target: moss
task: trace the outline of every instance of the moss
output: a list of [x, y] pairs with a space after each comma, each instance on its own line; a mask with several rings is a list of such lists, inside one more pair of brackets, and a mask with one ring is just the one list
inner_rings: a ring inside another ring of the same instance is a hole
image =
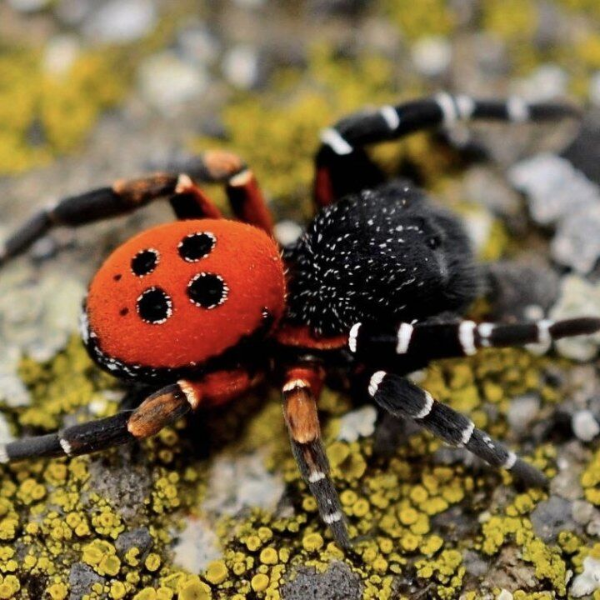
[[433, 35], [441, 36], [450, 34], [458, 21], [449, 3], [444, 0], [427, 0], [417, 3], [408, 2], [404, 0], [384, 0], [383, 9], [391, 21], [398, 26], [402, 34], [410, 40]]

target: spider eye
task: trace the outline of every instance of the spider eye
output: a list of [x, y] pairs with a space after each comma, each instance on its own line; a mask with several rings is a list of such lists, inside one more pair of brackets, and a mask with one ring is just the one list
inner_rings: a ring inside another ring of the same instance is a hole
[[154, 271], [158, 265], [160, 256], [157, 250], [151, 249], [147, 249], [139, 252], [135, 255], [131, 262], [131, 267], [133, 274], [139, 277], [143, 277]]
[[427, 240], [427, 243], [430, 248], [435, 249], [440, 247], [442, 242], [441, 238], [438, 236], [433, 236]]
[[150, 324], [161, 324], [166, 322], [170, 318], [173, 313], [173, 305], [170, 297], [163, 289], [156, 287], [152, 287], [143, 292], [137, 300], [137, 312], [143, 321]]
[[187, 262], [196, 262], [207, 256], [211, 252], [214, 247], [216, 242], [216, 238], [212, 233], [206, 232], [201, 232], [188, 235], [178, 244], [178, 250], [181, 257]]
[[200, 273], [193, 277], [188, 285], [187, 292], [191, 302], [197, 306], [207, 309], [212, 309], [222, 304], [227, 298], [229, 289], [222, 278], [216, 274], [208, 273]]

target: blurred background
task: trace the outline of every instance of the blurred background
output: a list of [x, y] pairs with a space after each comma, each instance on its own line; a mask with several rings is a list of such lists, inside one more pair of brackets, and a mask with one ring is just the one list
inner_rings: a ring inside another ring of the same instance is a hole
[[[310, 189], [319, 130], [352, 111], [445, 91], [490, 98], [518, 95], [529, 101], [561, 99], [585, 108], [583, 127], [570, 123], [536, 126], [482, 125], [417, 136], [371, 149], [375, 158], [391, 174], [408, 175], [440, 201], [461, 213], [482, 261], [501, 261], [488, 275], [493, 301], [476, 309], [503, 319], [600, 313], [600, 3], [596, 0], [205, 0], [0, 0], [0, 240], [36, 208], [68, 195], [168, 166], [171, 161], [210, 148], [230, 148], [253, 167], [277, 219], [280, 239], [293, 240], [311, 214]], [[564, 595], [572, 574], [579, 576], [573, 597], [594, 593], [598, 554], [600, 461], [595, 444], [600, 388], [594, 362], [598, 351], [598, 339], [561, 342], [558, 358], [547, 361], [508, 353], [491, 366], [473, 361], [429, 374], [440, 396], [559, 476], [550, 496], [519, 494], [497, 484], [503, 479], [485, 470], [472, 477], [454, 455], [422, 435], [389, 466], [368, 463], [373, 414], [350, 412], [348, 400], [328, 396], [324, 403], [337, 476], [355, 532], [364, 533], [388, 516], [387, 525], [352, 570], [328, 544], [288, 456], [285, 432], [271, 428], [279, 417], [278, 398], [272, 397], [234, 445], [229, 422], [214, 433], [217, 449], [209, 462], [197, 462], [193, 452], [175, 450], [176, 433], [146, 448], [146, 455], [115, 454], [111, 461], [76, 459], [91, 479], [82, 487], [71, 469], [61, 479], [46, 466], [15, 468], [1, 483], [0, 540], [47, 562], [24, 570], [0, 544], [0, 597], [77, 599], [91, 593], [100, 598], [266, 598], [460, 598], [523, 598], [532, 593]], [[58, 230], [0, 273], [0, 395], [4, 403], [0, 437], [46, 431], [62, 424], [70, 412], [88, 418], [113, 411], [122, 392], [91, 369], [75, 340], [77, 316], [88, 279], [108, 252], [141, 228], [172, 218], [168, 207], [157, 203], [142, 212], [75, 231]], [[89, 533], [55, 539], [68, 511], [95, 514], [86, 485], [98, 490], [112, 526], [91, 523]], [[143, 568], [126, 562], [125, 553], [135, 547], [152, 560]], [[66, 488], [79, 497], [69, 509], [51, 495]], [[36, 501], [20, 490], [27, 480], [45, 490]], [[209, 186], [208, 192], [223, 204], [222, 190]]]

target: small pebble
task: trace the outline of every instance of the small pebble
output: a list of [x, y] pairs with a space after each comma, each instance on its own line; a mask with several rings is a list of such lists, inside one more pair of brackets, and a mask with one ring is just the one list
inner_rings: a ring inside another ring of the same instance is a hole
[[449, 40], [442, 37], [433, 36], [420, 38], [413, 46], [411, 53], [413, 63], [418, 71], [422, 74], [429, 77], [434, 77], [439, 76], [446, 72], [452, 60], [452, 48]]
[[97, 41], [105, 43], [126, 43], [140, 39], [152, 31], [157, 22], [158, 16], [152, 0], [113, 0], [102, 5], [86, 19], [83, 28], [84, 33], [89, 37]]
[[363, 437], [368, 437], [372, 435], [375, 429], [375, 424], [377, 417], [377, 412], [374, 406], [367, 405], [356, 410], [345, 414], [340, 420], [340, 430], [337, 439], [349, 442], [354, 442]]
[[185, 526], [179, 535], [174, 548], [174, 565], [192, 572], [206, 569], [210, 563], [221, 558], [222, 554], [217, 536], [211, 525], [207, 520], [188, 517], [185, 522]]
[[138, 70], [138, 81], [141, 93], [147, 102], [155, 108], [168, 115], [178, 112], [184, 103], [200, 96], [208, 84], [208, 76], [203, 69], [188, 64], [182, 60], [172, 51], [165, 51], [147, 58]]
[[572, 427], [575, 434], [580, 440], [587, 442], [592, 441], [600, 432], [600, 426], [591, 411], [587, 410], [582, 410], [575, 413], [572, 418]]
[[600, 561], [590, 556], [589, 556], [584, 559], [583, 563], [584, 571], [575, 578], [571, 586], [570, 593], [573, 598], [580, 598], [592, 594], [595, 590], [600, 589]]

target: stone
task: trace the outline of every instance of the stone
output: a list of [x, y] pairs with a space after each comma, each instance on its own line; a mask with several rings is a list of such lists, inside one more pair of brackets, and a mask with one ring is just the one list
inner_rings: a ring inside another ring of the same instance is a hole
[[554, 541], [559, 532], [563, 530], [570, 530], [574, 529], [574, 524], [571, 517], [571, 512], [572, 502], [556, 496], [552, 496], [547, 500], [539, 503], [531, 514], [531, 520], [536, 534], [542, 539], [547, 542]]
[[358, 409], [345, 414], [340, 420], [340, 428], [337, 439], [349, 442], [354, 442], [363, 437], [368, 437], [372, 435], [375, 429], [375, 424], [377, 417], [377, 412], [374, 406], [367, 405]]
[[422, 74], [428, 77], [437, 77], [445, 73], [450, 65], [452, 58], [452, 47], [450, 41], [446, 38], [435, 36], [421, 37], [412, 47], [411, 52], [412, 61], [418, 71]]
[[600, 256], [600, 196], [596, 204], [588, 206], [584, 209], [580, 208], [565, 217], [559, 225], [551, 245], [551, 255], [557, 263], [569, 267], [582, 274], [586, 275], [592, 272], [597, 263]]
[[[550, 312], [550, 318], [554, 320], [565, 319], [585, 315], [600, 315], [600, 286], [594, 285], [577, 275], [568, 275], [562, 279], [559, 299]], [[555, 344], [559, 353], [568, 358], [584, 362], [591, 359], [597, 354], [600, 341], [600, 333], [592, 336], [580, 336], [558, 340]]]
[[44, 54], [42, 62], [45, 73], [55, 77], [59, 77], [67, 75], [80, 54], [80, 44], [76, 37], [71, 35], [60, 35], [52, 38], [46, 46], [44, 50]]
[[535, 395], [531, 394], [515, 398], [510, 405], [508, 415], [508, 420], [510, 431], [517, 436], [521, 436], [525, 434], [529, 431], [531, 425], [539, 413], [540, 407], [540, 399]]
[[320, 573], [311, 567], [299, 567], [291, 580], [282, 585], [282, 599], [287, 600], [307, 600], [308, 598], [334, 600], [359, 600], [362, 596], [362, 587], [358, 575], [352, 572], [349, 566], [339, 561], [333, 561], [325, 572]]
[[84, 24], [83, 31], [87, 36], [95, 41], [105, 43], [128, 43], [139, 39], [150, 33], [156, 25], [158, 18], [156, 8], [151, 0], [113, 0], [104, 4], [100, 4], [99, 8], [89, 15]]
[[174, 51], [166, 50], [150, 57], [143, 62], [138, 71], [138, 84], [142, 95], [146, 102], [166, 115], [170, 115], [179, 111], [184, 103], [188, 102], [195, 98], [199, 97], [206, 88], [209, 80], [207, 73], [197, 65], [191, 65], [182, 60]]
[[139, 560], [144, 561], [151, 549], [153, 544], [153, 539], [147, 528], [143, 527], [127, 531], [119, 535], [115, 542], [115, 546], [120, 557], [123, 558], [128, 551], [133, 548], [139, 549]]
[[591, 411], [587, 410], [581, 410], [572, 415], [572, 429], [576, 436], [581, 440], [585, 442], [591, 442], [600, 432], [600, 426]]
[[292, 220], [286, 219], [275, 224], [274, 229], [274, 235], [277, 241], [283, 246], [290, 246], [295, 243], [302, 234], [304, 230], [299, 224]]
[[600, 190], [586, 176], [575, 170], [571, 162], [554, 154], [543, 153], [519, 162], [509, 169], [508, 178], [512, 185], [525, 194], [527, 198], [531, 217], [538, 225], [547, 225], [556, 224], [566, 217], [582, 210], [586, 210], [600, 203]]
[[28, 13], [35, 12], [39, 11], [47, 7], [51, 2], [51, 0], [8, 0], [8, 4], [14, 9], [20, 12]]
[[497, 320], [537, 320], [544, 317], [556, 301], [560, 287], [560, 281], [557, 273], [540, 261], [499, 261], [488, 266], [486, 272], [487, 295], [491, 310], [490, 318]]
[[228, 82], [237, 88], [246, 90], [255, 88], [259, 81], [261, 70], [259, 62], [259, 55], [257, 49], [251, 46], [239, 44], [230, 49], [226, 54], [222, 63], [222, 72]]
[[209, 478], [206, 496], [202, 505], [203, 510], [218, 515], [234, 515], [240, 512], [243, 508], [252, 507], [258, 507], [267, 510], [272, 510], [276, 507], [284, 492], [284, 484], [281, 474], [273, 474], [266, 469], [264, 461], [264, 453], [258, 451], [251, 454], [238, 457], [227, 455], [220, 455], [213, 461]]
[[96, 584], [103, 584], [104, 580], [102, 577], [95, 573], [91, 567], [81, 561], [73, 564], [70, 570], [69, 577], [69, 583], [70, 593], [69, 600], [80, 600], [86, 595], [92, 593], [92, 587]]
[[203, 571], [208, 567], [209, 563], [222, 557], [222, 553], [217, 535], [208, 520], [187, 517], [184, 523], [184, 526], [178, 537], [173, 549], [174, 555], [174, 564], [191, 572]]
[[583, 572], [574, 578], [570, 590], [571, 597], [578, 598], [590, 595], [595, 591], [600, 588], [600, 561], [588, 555], [583, 562]]

